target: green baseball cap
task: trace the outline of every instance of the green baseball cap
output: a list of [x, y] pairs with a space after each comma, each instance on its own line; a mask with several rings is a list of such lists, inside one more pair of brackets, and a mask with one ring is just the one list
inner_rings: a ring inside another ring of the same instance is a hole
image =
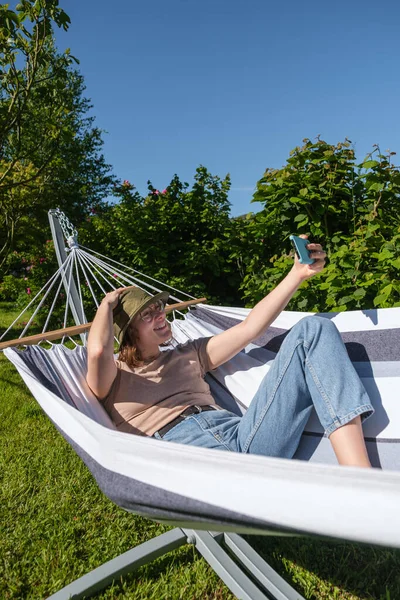
[[145, 291], [137, 287], [133, 287], [122, 292], [119, 297], [119, 301], [117, 305], [113, 310], [114, 334], [120, 344], [121, 344], [125, 333], [129, 325], [136, 315], [152, 304], [160, 300], [166, 303], [169, 298], [169, 292], [161, 292], [153, 296]]

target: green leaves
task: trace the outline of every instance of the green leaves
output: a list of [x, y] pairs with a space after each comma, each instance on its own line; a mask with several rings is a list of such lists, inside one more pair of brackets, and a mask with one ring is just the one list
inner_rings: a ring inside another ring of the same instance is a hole
[[399, 269], [400, 271], [400, 258], [397, 258], [391, 261], [391, 265], [396, 269]]
[[[263, 203], [265, 208], [248, 223], [248, 249], [244, 249], [243, 262], [246, 266], [246, 276], [241, 287], [249, 306], [261, 299], [263, 293], [276, 285], [292, 264], [288, 235], [295, 232], [308, 233], [310, 240], [319, 241], [328, 251], [329, 258], [325, 270], [300, 289], [288, 307], [295, 310], [339, 311], [395, 305], [400, 299], [400, 289], [394, 283], [399, 279], [400, 259], [400, 222], [398, 207], [400, 195], [400, 170], [392, 164], [391, 155], [382, 155], [377, 146], [360, 165], [356, 166], [354, 153], [349, 141], [332, 145], [318, 139], [314, 142], [306, 139], [303, 146], [294, 148], [282, 169], [267, 169], [257, 187], [257, 200]], [[265, 238], [264, 247], [258, 248], [254, 240]], [[273, 255], [277, 257], [271, 266], [270, 259]]]
[[367, 160], [360, 165], [361, 168], [367, 169], [371, 169], [379, 165], [379, 162], [375, 160]]
[[295, 222], [299, 222], [307, 220], [308, 222], [308, 218], [307, 215], [303, 214], [300, 214], [296, 216], [293, 221]]
[[366, 290], [361, 288], [357, 288], [359, 289], [356, 289], [353, 295], [353, 297], [357, 299], [358, 300], [364, 298], [366, 295]]
[[376, 296], [373, 301], [374, 302], [374, 306], [385, 306], [393, 290], [393, 284], [389, 284], [387, 285], [381, 289], [379, 295]]
[[378, 253], [375, 252], [370, 255], [374, 258], [376, 258], [378, 262], [386, 261], [388, 259], [393, 257], [393, 253], [388, 250], [389, 249], [385, 249]]

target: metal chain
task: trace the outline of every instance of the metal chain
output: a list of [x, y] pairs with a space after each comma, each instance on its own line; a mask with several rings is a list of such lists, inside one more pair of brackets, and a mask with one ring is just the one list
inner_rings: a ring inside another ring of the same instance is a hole
[[64, 236], [70, 249], [79, 246], [77, 241], [78, 237], [78, 232], [74, 225], [70, 221], [63, 211], [62, 212], [58, 207], [54, 212], [59, 222]]

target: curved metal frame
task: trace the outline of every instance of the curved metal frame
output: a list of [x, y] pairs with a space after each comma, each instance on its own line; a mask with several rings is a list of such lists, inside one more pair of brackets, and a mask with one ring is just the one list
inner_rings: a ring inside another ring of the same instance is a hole
[[73, 582], [49, 597], [48, 600], [81, 600], [99, 592], [122, 576], [134, 571], [165, 554], [186, 544], [193, 544], [236, 597], [241, 600], [305, 600], [279, 574], [274, 571], [242, 537], [236, 534], [218, 533], [188, 529], [174, 528], [120, 555]]

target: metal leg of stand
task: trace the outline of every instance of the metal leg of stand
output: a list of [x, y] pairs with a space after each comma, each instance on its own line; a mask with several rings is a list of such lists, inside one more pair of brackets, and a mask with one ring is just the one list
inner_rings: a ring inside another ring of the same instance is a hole
[[275, 600], [304, 600], [304, 598], [289, 585], [267, 562], [263, 560], [257, 552], [238, 534], [224, 534], [224, 541], [225, 544], [245, 568], [251, 573], [258, 583], [270, 593]]
[[267, 596], [246, 576], [242, 570], [223, 549], [218, 540], [218, 534], [214, 536], [210, 532], [189, 530], [185, 530], [188, 536], [195, 544], [196, 548], [233, 593], [240, 600], [266, 600]]
[[[222, 534], [190, 530], [185, 529], [189, 539], [195, 544], [197, 549], [203, 556], [232, 592], [241, 600], [304, 600], [304, 598], [299, 594], [272, 569], [254, 550], [250, 545], [237, 534]], [[237, 564], [225, 550], [225, 545], [242, 565]], [[253, 576], [251, 580], [242, 567], [242, 566]]]
[[103, 589], [121, 576], [133, 571], [161, 556], [187, 543], [187, 535], [179, 528], [174, 529], [154, 538], [134, 548], [99, 567], [75, 581], [49, 597], [48, 600], [78, 600], [84, 597], [89, 597], [95, 593]]

